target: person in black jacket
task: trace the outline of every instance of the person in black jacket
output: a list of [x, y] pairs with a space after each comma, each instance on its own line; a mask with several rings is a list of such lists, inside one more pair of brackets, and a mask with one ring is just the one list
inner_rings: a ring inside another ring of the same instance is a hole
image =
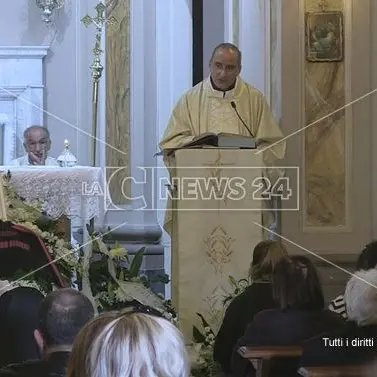
[[[325, 305], [324, 298], [318, 275], [314, 266], [308, 258], [301, 256], [283, 259], [276, 267], [273, 276], [273, 295], [280, 308], [265, 310], [256, 315], [244, 334], [238, 341], [233, 351], [232, 364], [232, 375], [236, 377], [251, 376], [255, 375], [255, 371], [251, 363], [240, 356], [237, 351], [242, 346], [299, 346], [306, 340], [320, 333], [344, 326], [344, 320], [336, 314], [324, 309]], [[286, 376], [295, 375], [300, 359], [276, 361], [271, 373]]]
[[39, 356], [38, 347], [34, 337], [34, 331], [38, 324], [38, 313], [39, 307], [44, 297], [37, 289], [29, 287], [18, 287], [7, 291], [0, 296], [0, 368], [12, 363], [20, 363], [30, 359], [37, 359]]
[[40, 307], [38, 318], [38, 325], [34, 333], [37, 342], [42, 356], [42, 360], [32, 360], [16, 364], [12, 364], [0, 370], [0, 377], [63, 377], [66, 373], [66, 367], [74, 339], [83, 326], [94, 317], [94, 309], [91, 302], [85, 295], [71, 288], [65, 288], [50, 293], [43, 301]]
[[356, 272], [352, 278], [348, 281], [345, 292], [345, 298], [348, 320], [347, 325], [339, 331], [333, 330], [333, 331], [321, 334], [309, 340], [304, 344], [303, 353], [300, 364], [303, 366], [354, 365], [361, 365], [375, 361], [377, 361], [377, 270], [374, 268], [366, 271], [362, 270]]
[[272, 296], [271, 277], [275, 266], [280, 260], [288, 255], [286, 250], [280, 242], [271, 240], [258, 243], [253, 252], [253, 259], [250, 268], [249, 277], [251, 284], [246, 288], [244, 292], [234, 298], [227, 309], [220, 329], [215, 339], [214, 352], [214, 358], [221, 366], [224, 373], [229, 373], [232, 353], [233, 348], [237, 341], [244, 333], [248, 324], [252, 321], [255, 315], [262, 310], [276, 307]]

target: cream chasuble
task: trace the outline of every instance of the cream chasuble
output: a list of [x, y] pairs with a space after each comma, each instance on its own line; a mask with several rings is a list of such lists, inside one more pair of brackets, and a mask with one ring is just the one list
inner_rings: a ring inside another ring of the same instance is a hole
[[[232, 133], [246, 136], [250, 135], [237, 116], [236, 112], [231, 105], [231, 101], [235, 102], [239, 114], [255, 137], [260, 149], [264, 148], [270, 144], [277, 143], [263, 152], [263, 160], [266, 167], [275, 166], [276, 161], [284, 158], [286, 145], [285, 141], [277, 142], [282, 139], [283, 135], [262, 93], [238, 77], [234, 89], [224, 92], [216, 90], [212, 87], [209, 77], [185, 93], [179, 101], [174, 109], [163, 138], [159, 145], [161, 150], [176, 149], [191, 141], [193, 138], [205, 133]], [[166, 214], [165, 225], [165, 230], [171, 234], [171, 210], [171, 203], [169, 202]], [[164, 156], [164, 162], [172, 175], [171, 167], [174, 166], [173, 156]], [[270, 168], [270, 174], [276, 176], [276, 172], [272, 172]]]
[[[249, 128], [259, 144], [263, 143], [270, 144], [282, 139], [283, 135], [273, 116], [267, 103], [262, 93], [238, 77], [234, 89], [225, 92], [214, 90], [209, 77], [189, 90], [178, 102], [173, 112], [163, 138], [159, 145], [162, 150], [179, 148], [197, 136], [209, 132], [217, 133], [224, 132], [250, 136], [238, 117], [231, 105], [232, 100], [236, 103], [237, 109], [241, 117]], [[285, 153], [285, 142], [283, 141], [269, 149], [275, 157], [270, 159], [266, 155], [267, 161], [284, 158]]]

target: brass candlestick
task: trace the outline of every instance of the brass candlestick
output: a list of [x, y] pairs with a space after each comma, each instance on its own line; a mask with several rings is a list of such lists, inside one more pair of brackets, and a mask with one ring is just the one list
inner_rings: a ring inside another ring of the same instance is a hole
[[106, 8], [102, 1], [95, 7], [97, 14], [95, 18], [93, 18], [87, 15], [81, 20], [87, 28], [90, 24], [94, 24], [96, 28], [96, 37], [95, 46], [93, 50], [94, 58], [93, 64], [91, 66], [93, 83], [92, 96], [92, 144], [91, 157], [93, 166], [96, 166], [96, 152], [97, 130], [98, 106], [99, 88], [99, 84], [103, 69], [101, 62], [101, 56], [103, 52], [101, 49], [101, 41], [103, 29], [108, 24], [110, 26], [118, 22], [113, 16], [106, 18], [105, 13]]

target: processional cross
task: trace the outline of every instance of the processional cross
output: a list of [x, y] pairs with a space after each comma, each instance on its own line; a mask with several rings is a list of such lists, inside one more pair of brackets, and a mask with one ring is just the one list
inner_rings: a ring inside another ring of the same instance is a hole
[[106, 6], [101, 2], [95, 7], [97, 14], [95, 19], [88, 15], [82, 18], [82, 21], [86, 27], [94, 24], [96, 28], [96, 37], [95, 46], [93, 50], [94, 58], [93, 64], [91, 66], [93, 83], [92, 100], [93, 109], [92, 118], [92, 160], [93, 166], [96, 166], [96, 152], [97, 130], [98, 105], [99, 85], [100, 79], [102, 75], [103, 67], [101, 63], [101, 56], [103, 52], [101, 48], [101, 41], [103, 29], [107, 25], [111, 26], [117, 23], [115, 17], [111, 16], [107, 19], [105, 14]]

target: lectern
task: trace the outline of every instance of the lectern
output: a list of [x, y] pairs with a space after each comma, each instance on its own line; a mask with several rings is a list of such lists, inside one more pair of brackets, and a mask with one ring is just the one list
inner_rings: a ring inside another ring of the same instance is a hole
[[254, 246], [263, 239], [262, 222], [262, 210], [266, 196], [266, 188], [263, 170], [262, 153], [258, 153], [256, 149], [208, 148], [189, 149], [175, 150], [173, 160], [174, 164], [170, 166], [171, 179], [172, 251], [172, 301], [178, 312], [181, 330], [188, 340], [192, 338], [193, 326], [198, 324], [198, 313], [202, 314], [216, 333], [221, 323], [224, 312], [223, 299], [231, 290], [228, 276], [233, 276], [236, 280], [247, 277]]

